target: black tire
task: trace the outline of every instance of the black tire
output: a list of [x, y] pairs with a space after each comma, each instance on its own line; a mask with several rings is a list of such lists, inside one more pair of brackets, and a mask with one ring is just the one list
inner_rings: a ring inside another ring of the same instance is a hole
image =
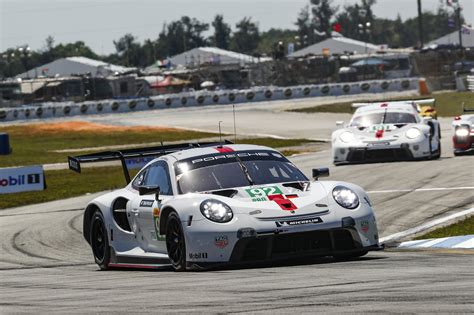
[[186, 248], [184, 235], [180, 219], [176, 212], [172, 212], [168, 217], [166, 225], [166, 242], [167, 250], [170, 261], [172, 265], [175, 270], [180, 272], [186, 270]]
[[92, 217], [90, 227], [90, 244], [92, 248], [93, 253], [96, 264], [100, 267], [101, 270], [105, 270], [109, 269], [110, 255], [110, 247], [109, 247], [107, 231], [102, 213], [100, 211], [96, 211]]
[[441, 155], [441, 143], [439, 140], [439, 144], [438, 149], [435, 154], [434, 153], [433, 159], [439, 159]]
[[369, 252], [365, 250], [361, 250], [361, 251], [351, 253], [334, 255], [334, 259], [338, 261], [343, 261], [355, 259], [366, 255]]

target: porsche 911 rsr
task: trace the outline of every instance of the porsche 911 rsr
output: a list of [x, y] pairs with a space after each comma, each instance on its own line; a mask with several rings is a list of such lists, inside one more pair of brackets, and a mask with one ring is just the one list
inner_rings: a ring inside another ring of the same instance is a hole
[[[465, 114], [454, 118], [452, 125], [454, 130], [453, 139], [454, 155], [470, 154], [474, 153], [474, 114]], [[465, 112], [474, 111], [474, 110], [463, 110]]]
[[[157, 267], [171, 264], [177, 271], [215, 266], [231, 263], [256, 262], [315, 256], [358, 257], [379, 248], [377, 225], [369, 198], [362, 188], [350, 183], [334, 181], [319, 181], [318, 178], [329, 174], [328, 169], [313, 169], [314, 182], [310, 180], [278, 151], [262, 146], [226, 143], [189, 144], [98, 153], [68, 158], [70, 169], [80, 172], [82, 163], [119, 160], [126, 166], [125, 159], [153, 156], [157, 157], [141, 169], [138, 173], [125, 187], [103, 195], [91, 201], [85, 208], [83, 231], [86, 240], [90, 245], [96, 262], [102, 270], [114, 267]], [[128, 179], [128, 171], [124, 166], [124, 173]]]
[[344, 127], [333, 132], [332, 137], [332, 144], [333, 162], [337, 165], [350, 163], [379, 162], [399, 160], [410, 160], [439, 158], [441, 151], [439, 122], [429, 117], [421, 117], [413, 104], [398, 101], [394, 102], [367, 104], [359, 104], [349, 124]]

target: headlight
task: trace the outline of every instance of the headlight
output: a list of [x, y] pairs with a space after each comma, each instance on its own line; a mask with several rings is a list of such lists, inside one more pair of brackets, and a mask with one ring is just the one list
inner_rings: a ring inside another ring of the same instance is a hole
[[358, 207], [359, 203], [359, 199], [356, 193], [350, 189], [346, 187], [342, 186], [337, 186], [333, 189], [332, 193], [334, 200], [340, 205], [345, 208], [350, 209], [354, 209]]
[[230, 207], [224, 203], [218, 200], [212, 199], [207, 199], [202, 202], [200, 206], [200, 210], [203, 215], [208, 219], [214, 222], [222, 223], [229, 222], [233, 217], [233, 213]]
[[421, 135], [421, 131], [419, 129], [415, 128], [413, 128], [409, 129], [406, 133], [406, 137], [410, 139], [414, 139], [420, 136]]
[[347, 131], [343, 131], [345, 132], [341, 133], [339, 137], [342, 142], [348, 143], [353, 141], [354, 140], [354, 136], [352, 132]]
[[469, 129], [467, 128], [457, 128], [455, 132], [456, 136], [459, 137], [467, 137], [469, 134]]

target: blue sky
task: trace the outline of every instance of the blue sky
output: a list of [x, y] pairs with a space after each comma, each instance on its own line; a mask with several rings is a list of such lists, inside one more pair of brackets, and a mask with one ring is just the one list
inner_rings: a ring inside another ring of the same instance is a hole
[[[82, 40], [99, 54], [107, 54], [114, 51], [113, 41], [128, 32], [138, 37], [140, 41], [149, 38], [156, 39], [164, 23], [179, 19], [183, 14], [210, 23], [216, 14], [223, 14], [226, 21], [234, 27], [237, 21], [248, 15], [259, 24], [261, 30], [272, 28], [293, 28], [298, 13], [310, 0], [142, 0], [0, 0], [0, 51], [13, 47], [28, 44], [34, 49], [41, 49], [47, 36], [52, 35], [57, 43]], [[375, 16], [393, 18], [400, 14], [403, 20], [417, 14], [416, 0], [378, 0], [374, 8]], [[474, 24], [474, 0], [460, 0], [467, 22]], [[436, 10], [440, 0], [422, 0], [423, 10]], [[341, 5], [357, 2], [357, 0], [333, 0], [334, 4]]]

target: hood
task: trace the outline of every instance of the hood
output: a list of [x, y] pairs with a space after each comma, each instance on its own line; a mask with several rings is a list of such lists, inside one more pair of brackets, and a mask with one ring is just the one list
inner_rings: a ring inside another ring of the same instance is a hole
[[230, 189], [214, 191], [208, 193], [231, 198], [233, 201], [227, 201], [232, 208], [239, 212], [252, 214], [259, 218], [272, 218], [293, 215], [300, 215], [320, 213], [328, 213], [328, 206], [327, 193], [323, 185], [317, 182], [311, 182], [308, 186], [308, 182], [292, 182], [288, 183], [282, 183], [241, 187]]
[[354, 133], [355, 137], [359, 140], [381, 140], [394, 139], [398, 138], [400, 134], [404, 134], [408, 130], [418, 124], [408, 123], [410, 124], [382, 124], [374, 125], [367, 127], [363, 128], [351, 127], [350, 131]]

